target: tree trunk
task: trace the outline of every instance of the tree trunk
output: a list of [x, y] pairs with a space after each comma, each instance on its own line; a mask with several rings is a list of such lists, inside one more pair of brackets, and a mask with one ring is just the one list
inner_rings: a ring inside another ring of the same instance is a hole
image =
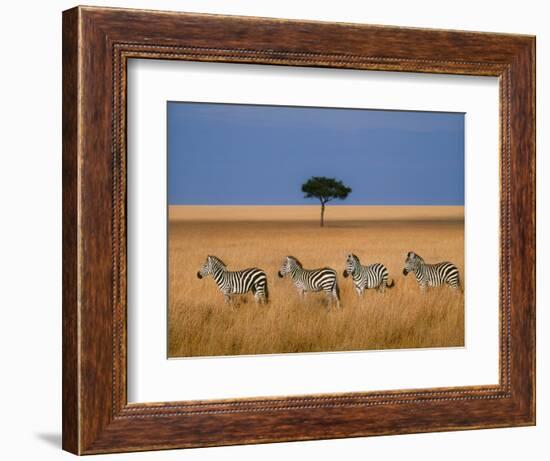
[[322, 201], [321, 206], [321, 211], [320, 226], [323, 227], [324, 227], [324, 219], [325, 205]]

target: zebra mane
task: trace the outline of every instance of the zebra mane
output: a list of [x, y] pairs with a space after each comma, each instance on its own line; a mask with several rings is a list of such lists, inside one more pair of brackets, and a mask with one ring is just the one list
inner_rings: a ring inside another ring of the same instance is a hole
[[293, 260], [299, 267], [303, 267], [302, 263], [295, 257], [293, 256], [288, 256], [288, 258]]
[[414, 252], [410, 251], [407, 256], [408, 259], [415, 259], [419, 260], [423, 262], [425, 260], [422, 257]]
[[221, 259], [216, 256], [212, 255], [209, 255], [209, 257], [213, 259], [215, 261], [221, 264], [222, 266], [227, 267], [227, 266]]

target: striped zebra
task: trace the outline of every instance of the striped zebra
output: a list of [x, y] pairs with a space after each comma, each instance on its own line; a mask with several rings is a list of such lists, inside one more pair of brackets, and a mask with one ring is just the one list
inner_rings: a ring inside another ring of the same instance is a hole
[[428, 287], [434, 287], [446, 284], [453, 288], [461, 289], [459, 272], [456, 266], [450, 262], [441, 262], [434, 264], [426, 264], [421, 256], [413, 252], [409, 252], [406, 259], [403, 273], [406, 277], [410, 271], [415, 274], [416, 279], [422, 290]]
[[292, 256], [287, 256], [284, 261], [277, 275], [282, 278], [287, 274], [289, 274], [301, 298], [303, 298], [307, 292], [316, 292], [323, 291], [329, 299], [334, 301], [339, 309], [340, 303], [339, 289], [337, 281], [336, 271], [330, 268], [308, 269], [303, 269], [302, 265], [298, 259]]
[[224, 295], [225, 303], [231, 302], [231, 296], [237, 294], [244, 294], [252, 290], [256, 303], [262, 303], [267, 304], [269, 296], [268, 292], [267, 277], [265, 272], [257, 268], [250, 268], [238, 271], [229, 271], [226, 265], [222, 260], [215, 256], [209, 255], [197, 274], [198, 279], [211, 275], [216, 283], [220, 292]]
[[344, 277], [352, 276], [352, 279], [357, 293], [360, 297], [366, 289], [374, 289], [374, 288], [383, 293], [387, 287], [390, 288], [394, 285], [394, 281], [389, 279], [388, 270], [383, 264], [379, 263], [363, 266], [360, 262], [359, 258], [354, 254], [349, 254], [346, 259], [346, 265], [343, 273]]

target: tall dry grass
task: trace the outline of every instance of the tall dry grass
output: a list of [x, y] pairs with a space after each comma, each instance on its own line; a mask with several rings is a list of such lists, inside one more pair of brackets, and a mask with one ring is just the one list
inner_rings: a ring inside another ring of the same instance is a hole
[[[169, 356], [177, 357], [383, 349], [462, 346], [464, 342], [464, 294], [444, 287], [421, 293], [412, 275], [406, 278], [401, 274], [406, 252], [413, 249], [428, 261], [450, 260], [455, 263], [463, 276], [464, 261], [463, 220], [382, 221], [353, 220], [353, 214], [331, 221], [328, 214], [327, 227], [320, 229], [316, 220], [286, 220], [270, 221], [267, 212], [264, 221], [197, 220], [191, 211], [185, 218], [171, 219], [169, 225]], [[231, 270], [255, 266], [267, 271], [271, 302], [266, 306], [255, 305], [251, 294], [237, 298], [231, 307], [225, 304], [212, 278], [197, 280], [196, 273], [208, 253], [222, 258]], [[304, 301], [300, 300], [290, 280], [277, 278], [276, 274], [285, 255], [295, 255], [308, 268], [328, 266], [338, 270], [343, 309], [328, 309], [323, 294], [309, 294]], [[346, 255], [349, 251], [356, 253], [364, 264], [382, 261], [387, 267], [396, 285], [383, 294], [369, 289], [361, 299], [355, 294], [351, 280], [341, 277]]]

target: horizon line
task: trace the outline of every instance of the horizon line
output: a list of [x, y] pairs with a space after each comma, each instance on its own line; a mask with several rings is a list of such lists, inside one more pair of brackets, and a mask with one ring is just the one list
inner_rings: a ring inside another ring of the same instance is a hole
[[[285, 207], [294, 206], [298, 207], [305, 206], [312, 206], [317, 207], [321, 205], [317, 204], [245, 204], [192, 204], [168, 203], [168, 206], [173, 206], [204, 207], [208, 206], [223, 207], [237, 207], [241, 206], [254, 207]], [[427, 207], [464, 207], [466, 204], [332, 204], [325, 207], [331, 207], [336, 206], [340, 207], [344, 206], [353, 207], [371, 206], [388, 207], [420, 207], [418, 206]]]

